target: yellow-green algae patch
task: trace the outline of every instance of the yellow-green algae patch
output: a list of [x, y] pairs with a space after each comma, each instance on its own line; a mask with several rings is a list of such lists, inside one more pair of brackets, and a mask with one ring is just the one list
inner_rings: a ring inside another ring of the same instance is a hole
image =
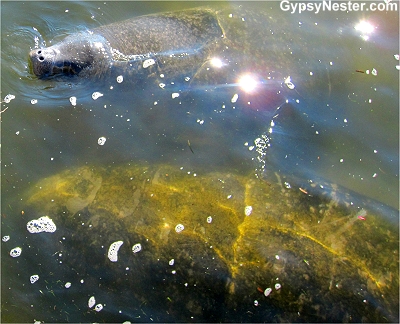
[[[273, 292], [270, 297], [274, 307], [286, 307], [294, 313], [307, 310], [323, 320], [329, 320], [326, 309], [325, 300], [357, 300], [351, 307], [365, 307], [366, 299], [362, 296], [366, 291], [390, 311], [398, 303], [398, 231], [381, 216], [368, 213], [366, 221], [358, 220], [356, 212], [326, 198], [312, 197], [299, 190], [283, 188], [276, 184], [234, 173], [218, 172], [190, 174], [176, 166], [160, 165], [154, 166], [137, 165], [106, 168], [94, 168], [84, 167], [63, 172], [38, 183], [28, 202], [37, 209], [51, 215], [56, 223], [62, 216], [74, 219], [78, 228], [80, 211], [84, 210], [89, 217], [88, 221], [95, 229], [107, 226], [125, 231], [143, 238], [148, 242], [149, 258], [159, 259], [181, 254], [188, 260], [195, 259], [197, 253], [204, 256], [209, 249], [229, 271], [226, 286], [227, 299], [236, 307], [246, 300], [264, 297], [259, 291], [278, 283], [282, 285], [282, 289]], [[175, 233], [176, 224], [183, 224], [185, 228], [181, 233]], [[245, 206], [252, 206], [252, 212], [249, 216], [245, 215]], [[367, 318], [378, 321], [377, 314]], [[206, 222], [211, 215], [212, 223]], [[345, 302], [339, 311], [346, 307]]]

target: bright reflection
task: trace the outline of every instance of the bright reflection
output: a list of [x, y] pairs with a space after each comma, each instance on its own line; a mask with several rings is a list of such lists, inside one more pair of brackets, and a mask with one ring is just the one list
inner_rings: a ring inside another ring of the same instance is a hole
[[241, 89], [246, 92], [248, 93], [254, 91], [257, 86], [258, 81], [257, 80], [254, 76], [247, 74], [240, 77], [238, 83]]
[[369, 34], [373, 32], [375, 28], [373, 25], [366, 21], [362, 21], [355, 25], [354, 29], [361, 32], [363, 34]]
[[214, 67], [217, 68], [221, 68], [223, 66], [223, 62], [218, 58], [213, 58], [210, 60], [210, 64]]

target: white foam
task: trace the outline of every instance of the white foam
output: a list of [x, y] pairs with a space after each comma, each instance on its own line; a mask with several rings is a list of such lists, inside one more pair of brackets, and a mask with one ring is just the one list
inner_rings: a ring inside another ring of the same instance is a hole
[[246, 206], [245, 209], [245, 214], [246, 216], [250, 216], [252, 214], [252, 210], [253, 210], [252, 206]]
[[14, 248], [10, 251], [10, 255], [14, 258], [19, 257], [21, 255], [22, 249], [18, 246]]
[[36, 233], [47, 232], [52, 233], [56, 231], [56, 226], [52, 220], [52, 219], [47, 216], [43, 216], [38, 219], [34, 219], [28, 222], [27, 225], [27, 230], [31, 233]]
[[123, 241], [116, 241], [111, 244], [108, 251], [108, 257], [111, 262], [117, 262], [118, 260], [118, 252], [123, 243]]
[[96, 301], [94, 296], [91, 296], [88, 301], [88, 307], [91, 308], [95, 305]]
[[39, 275], [32, 275], [31, 277], [30, 275], [30, 280], [31, 284], [35, 283], [39, 278]]
[[101, 304], [97, 304], [95, 307], [95, 311], [98, 312], [99, 312], [103, 309], [103, 305]]
[[175, 231], [178, 233], [184, 230], [184, 225], [180, 224], [178, 224], [177, 226], [176, 224]]
[[102, 145], [101, 146], [105, 144], [106, 140], [106, 137], [99, 137], [98, 140], [98, 145]]
[[140, 243], [135, 244], [132, 248], [132, 252], [134, 253], [138, 253], [137, 252], [141, 251], [142, 247]]

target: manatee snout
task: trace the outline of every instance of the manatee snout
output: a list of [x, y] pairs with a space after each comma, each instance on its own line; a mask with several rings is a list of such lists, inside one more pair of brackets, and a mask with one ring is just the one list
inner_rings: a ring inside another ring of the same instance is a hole
[[55, 64], [55, 61], [57, 54], [55, 50], [51, 48], [42, 48], [38, 49], [34, 49], [29, 53], [30, 61], [33, 73], [40, 78], [47, 77], [53, 75], [53, 68]]

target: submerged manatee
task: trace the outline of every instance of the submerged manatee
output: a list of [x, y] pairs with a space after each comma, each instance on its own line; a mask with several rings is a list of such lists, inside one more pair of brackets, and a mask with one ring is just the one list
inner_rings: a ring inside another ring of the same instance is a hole
[[[55, 237], [54, 249], [64, 251], [63, 266], [92, 278], [93, 286], [83, 287], [90, 294], [99, 287], [98, 296], [103, 290], [116, 295], [107, 305], [115, 323], [120, 309], [125, 314], [141, 314], [159, 311], [158, 321], [187, 321], [194, 317], [199, 321], [224, 322], [236, 321], [249, 322], [338, 322], [375, 322], [396, 321], [398, 313], [398, 231], [380, 215], [370, 211], [367, 206], [361, 211], [326, 198], [306, 194], [298, 190], [231, 172], [199, 172], [194, 174], [175, 165], [138, 165], [114, 166], [107, 168], [87, 166], [69, 170], [40, 181], [27, 195], [27, 210], [50, 216], [57, 225], [58, 237], [64, 237], [65, 242]], [[107, 250], [111, 242], [124, 241], [119, 253], [118, 262], [114, 263], [107, 259]], [[142, 248], [140, 252], [132, 253], [132, 248], [140, 242]], [[185, 228], [179, 232], [175, 227], [181, 223]], [[269, 295], [264, 293], [267, 288], [273, 289]], [[77, 200], [85, 203], [73, 204]]]

